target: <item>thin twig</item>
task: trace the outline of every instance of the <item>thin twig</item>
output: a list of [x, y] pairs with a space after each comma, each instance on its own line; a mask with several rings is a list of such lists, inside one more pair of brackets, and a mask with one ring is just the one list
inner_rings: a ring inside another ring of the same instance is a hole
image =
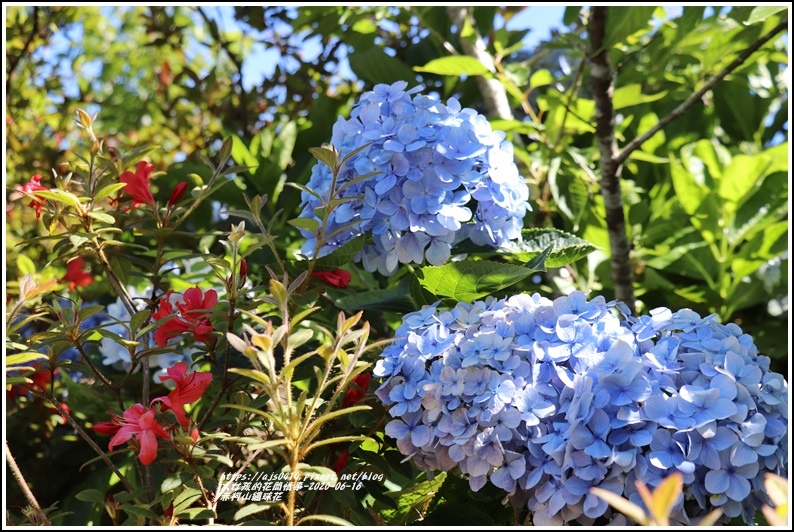
[[52, 526], [52, 524], [42, 510], [40, 505], [32, 492], [14, 459], [7, 441], [5, 442], [6, 460], [12, 473], [29, 504], [33, 508], [36, 513], [39, 524], [47, 526]]
[[782, 31], [788, 28], [788, 22], [784, 21], [779, 24], [768, 33], [760, 38], [743, 52], [739, 57], [717, 74], [710, 78], [698, 91], [694, 93], [668, 115], [663, 118], [654, 126], [643, 134], [629, 142], [617, 156], [616, 160], [618, 164], [622, 164], [628, 158], [631, 153], [637, 149], [646, 141], [673, 121], [683, 115], [685, 111], [701, 99], [704, 94], [729, 74], [744, 63], [751, 55]]

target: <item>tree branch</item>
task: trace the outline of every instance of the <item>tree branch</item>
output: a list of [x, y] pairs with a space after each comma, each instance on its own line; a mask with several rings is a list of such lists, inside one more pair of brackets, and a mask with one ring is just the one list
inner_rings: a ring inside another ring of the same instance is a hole
[[[496, 79], [489, 79], [483, 76], [476, 76], [476, 83], [480, 90], [489, 115], [495, 117], [509, 120], [514, 118], [507, 96], [507, 92], [501, 82]], [[494, 61], [488, 52], [486, 46], [479, 33], [475, 31], [473, 43], [461, 37], [460, 42], [465, 53], [481, 62], [490, 72], [495, 73], [496, 69]], [[463, 30], [469, 16], [469, 8], [462, 6], [448, 6], [447, 10], [452, 22], [457, 26], [459, 34]]]
[[607, 13], [608, 8], [593, 6], [591, 10], [588, 32], [590, 41], [591, 85], [595, 103], [596, 119], [596, 139], [600, 156], [601, 188], [606, 210], [606, 219], [611, 255], [611, 277], [614, 285], [615, 297], [625, 303], [633, 312], [635, 303], [633, 284], [633, 274], [630, 261], [630, 245], [627, 237], [620, 180], [621, 165], [617, 158], [618, 152], [614, 134], [613, 75], [609, 61], [608, 50], [604, 45]]
[[717, 74], [710, 78], [701, 89], [694, 93], [668, 115], [663, 118], [653, 127], [627, 144], [616, 157], [617, 163], [622, 164], [630, 154], [642, 145], [646, 141], [673, 121], [683, 115], [685, 111], [701, 99], [704, 94], [729, 74], [744, 63], [751, 55], [782, 31], [788, 28], [788, 21], [783, 21], [765, 35], [760, 38], [743, 52], [739, 57]]
[[8, 61], [6, 83], [6, 94], [10, 94], [11, 90], [11, 81], [16, 69], [19, 65], [21, 61], [28, 53], [29, 48], [33, 40], [39, 32], [39, 7], [35, 5], [31, 16], [33, 20], [33, 26], [24, 43], [22, 50], [18, 55], [9, 57]]

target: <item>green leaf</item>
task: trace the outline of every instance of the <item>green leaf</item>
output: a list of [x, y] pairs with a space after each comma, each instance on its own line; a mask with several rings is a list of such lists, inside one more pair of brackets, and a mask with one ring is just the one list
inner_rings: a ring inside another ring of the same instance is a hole
[[34, 263], [29, 257], [19, 254], [21, 255], [17, 255], [16, 262], [17, 268], [22, 276], [30, 274], [30, 275], [34, 275], [36, 272], [36, 268]]
[[430, 266], [419, 269], [416, 274], [420, 284], [431, 293], [437, 296], [449, 298], [458, 301], [471, 302], [506, 288], [523, 280], [540, 270], [531, 269], [526, 267], [488, 261], [459, 261], [440, 266]]
[[617, 44], [624, 42], [627, 37], [637, 32], [650, 26], [650, 20], [656, 8], [655, 6], [633, 5], [632, 6], [622, 7], [613, 6], [609, 7], [607, 12], [604, 45], [608, 48], [611, 48]]
[[104, 187], [97, 192], [94, 196], [94, 201], [97, 202], [123, 189], [126, 185], [126, 183], [113, 183]]
[[348, 58], [351, 70], [359, 77], [368, 83], [375, 84], [383, 83], [390, 84], [399, 81], [406, 81], [410, 87], [416, 85], [416, 75], [408, 66], [399, 59], [389, 55], [380, 47], [374, 46], [370, 48], [350, 54]]
[[311, 218], [296, 218], [288, 221], [289, 224], [297, 228], [307, 230], [313, 233], [317, 233], [321, 224], [315, 219]]
[[233, 519], [236, 522], [241, 520], [249, 516], [272, 508], [272, 505], [277, 503], [256, 503], [252, 504], [247, 504], [235, 512]]
[[94, 489], [87, 489], [76, 494], [75, 496], [78, 500], [88, 502], [92, 502], [98, 504], [103, 504], [107, 501], [107, 497], [103, 493], [98, 490]]
[[302, 475], [311, 479], [316, 482], [324, 484], [330, 487], [334, 487], [337, 483], [338, 479], [335, 471], [329, 468], [320, 466], [313, 466], [303, 463], [299, 463], [298, 468]]
[[200, 498], [202, 494], [200, 490], [195, 488], [190, 488], [188, 487], [175, 498], [173, 502], [174, 506], [174, 515], [177, 515], [189, 507], [192, 503]]
[[465, 75], [469, 76], [474, 75], [486, 75], [490, 73], [486, 66], [474, 57], [463, 55], [456, 55], [435, 59], [422, 66], [414, 67], [414, 71], [421, 72], [426, 72], [439, 75], [458, 76]]
[[335, 302], [339, 307], [350, 311], [367, 310], [392, 311], [395, 312], [409, 312], [417, 310], [416, 306], [411, 296], [409, 283], [411, 278], [407, 277], [396, 286], [386, 289], [379, 289], [353, 293], [337, 299]]
[[106, 213], [100, 212], [92, 211], [87, 213], [89, 217], [108, 224], [115, 224], [116, 221], [114, 217]]
[[446, 478], [446, 472], [441, 472], [436, 474], [433, 480], [427, 480], [419, 482], [409, 488], [385, 494], [395, 499], [397, 504], [397, 510], [392, 510], [386, 509], [381, 511], [381, 515], [385, 518], [388, 523], [392, 525], [405, 525], [414, 521], [423, 516], [428, 507], [435, 497], [437, 493], [441, 488]]
[[149, 509], [144, 507], [131, 504], [124, 504], [119, 508], [127, 513], [127, 514], [137, 516], [144, 517], [148, 519], [157, 519], [159, 516]]
[[523, 242], [515, 242], [504, 248], [505, 252], [512, 254], [520, 261], [525, 263], [543, 253], [547, 248], [551, 248], [545, 262], [545, 268], [557, 268], [579, 260], [598, 248], [592, 244], [576, 236], [557, 229], [550, 229], [535, 228], [522, 230]]
[[319, 161], [325, 164], [331, 168], [334, 168], [338, 162], [338, 158], [337, 154], [334, 150], [324, 147], [313, 147], [309, 148], [309, 152]]
[[8, 355], [5, 358], [6, 371], [21, 369], [15, 366], [38, 360], [46, 360], [49, 358], [45, 354], [37, 352], [29, 352], [23, 353]]
[[166, 492], [171, 491], [183, 485], [184, 483], [183, 479], [179, 475], [166, 478], [161, 484], [160, 488], [161, 492]]
[[58, 203], [63, 203], [73, 208], [78, 212], [82, 214], [83, 210], [78, 197], [69, 192], [57, 189], [52, 189], [45, 191], [37, 191], [35, 196], [40, 196], [44, 198], [52, 200]]
[[691, 173], [671, 155], [670, 159], [671, 163], [671, 175], [677, 198], [686, 212], [691, 216], [697, 212], [701, 204], [707, 195], [708, 191], [705, 186], [697, 182]]
[[314, 269], [317, 271], [330, 271], [350, 265], [354, 258], [364, 246], [366, 238], [362, 237], [357, 237], [332, 251], [329, 255], [322, 257], [316, 260]]
[[189, 520], [201, 520], [213, 518], [216, 518], [217, 516], [214, 511], [208, 508], [188, 508], [179, 512], [177, 515], [176, 511], [174, 516]]
[[668, 95], [668, 91], [664, 91], [653, 94], [642, 94], [642, 84], [637, 83], [622, 86], [614, 90], [613, 97], [613, 105], [615, 111], [641, 104], [660, 100]]
[[541, 69], [536, 71], [530, 76], [529, 83], [529, 87], [535, 88], [541, 86], [549, 85], [554, 83], [555, 79], [549, 70], [545, 69]]
[[776, 13], [787, 10], [787, 6], [759, 6], [754, 8], [747, 19], [744, 24], [749, 26], [764, 21]]
[[329, 523], [340, 526], [348, 527], [353, 526], [353, 524], [339, 517], [329, 515], [319, 514], [314, 515], [306, 516], [297, 521], [296, 525], [299, 525], [305, 522], [310, 521], [320, 521]]
[[563, 22], [566, 26], [570, 26], [578, 21], [581, 10], [581, 6], [566, 6], [563, 17]]

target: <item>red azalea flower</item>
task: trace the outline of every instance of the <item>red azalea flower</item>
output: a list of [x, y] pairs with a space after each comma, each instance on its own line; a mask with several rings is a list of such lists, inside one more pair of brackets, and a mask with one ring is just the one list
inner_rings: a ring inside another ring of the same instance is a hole
[[349, 452], [345, 449], [338, 457], [334, 469], [338, 476], [345, 467], [347, 463], [349, 456]]
[[137, 207], [142, 204], [154, 205], [155, 201], [152, 194], [149, 181], [154, 167], [154, 165], [143, 161], [139, 162], [135, 173], [128, 171], [121, 174], [120, 178], [120, 182], [125, 183], [124, 191], [133, 198], [133, 206]]
[[[343, 400], [342, 407], [344, 408], [356, 404], [366, 395], [372, 375], [370, 372], [365, 372], [360, 374], [351, 381], [351, 384], [346, 391]], [[357, 387], [352, 385], [354, 383]]]
[[85, 262], [83, 258], [79, 257], [68, 263], [66, 275], [59, 280], [64, 281], [69, 281], [69, 286], [71, 291], [75, 290], [76, 286], [86, 286], [92, 283], [94, 279], [92, 274], [88, 271], [83, 269]]
[[114, 435], [109, 444], [108, 450], [112, 451], [114, 447], [126, 442], [134, 437], [138, 440], [139, 448], [139, 460], [144, 465], [150, 465], [157, 457], [157, 436], [169, 440], [170, 436], [165, 430], [155, 419], [155, 410], [151, 407], [146, 409], [139, 402], [125, 411], [121, 417], [111, 413], [112, 421], [94, 424], [93, 430], [100, 433]]
[[168, 376], [160, 376], [161, 383], [172, 379], [176, 384], [176, 388], [165, 397], [156, 398], [153, 402], [158, 401], [162, 402], [166, 406], [165, 410], [172, 410], [180, 424], [184, 427], [189, 426], [189, 420], [186, 415], [184, 409], [184, 405], [190, 404], [198, 400], [205, 392], [212, 379], [212, 374], [209, 372], [194, 372], [187, 375], [188, 365], [182, 361], [167, 370]]
[[[17, 191], [31, 194], [37, 191], [45, 191], [50, 190], [39, 183], [43, 176], [37, 174], [32, 177], [30, 181], [21, 186], [16, 187]], [[40, 196], [36, 196], [29, 204], [30, 207], [35, 207], [37, 221], [40, 217], [41, 211], [44, 204], [44, 198]]]
[[[167, 344], [170, 339], [186, 332], [192, 333], [196, 341], [206, 342], [210, 339], [209, 335], [214, 329], [205, 310], [212, 310], [217, 303], [217, 291], [210, 289], [203, 295], [200, 288], [197, 286], [185, 291], [182, 303], [176, 303], [179, 314], [163, 324], [155, 332], [155, 341], [161, 347]], [[171, 290], [161, 298], [157, 311], [152, 316], [154, 320], [160, 320], [174, 313], [170, 300]]]
[[184, 194], [188, 186], [188, 182], [181, 182], [175, 186], [168, 201], [168, 205], [172, 206], [178, 202]]
[[342, 288], [348, 287], [352, 277], [348, 271], [341, 269], [337, 269], [332, 271], [318, 271], [312, 272], [311, 276], [319, 279], [335, 287]]

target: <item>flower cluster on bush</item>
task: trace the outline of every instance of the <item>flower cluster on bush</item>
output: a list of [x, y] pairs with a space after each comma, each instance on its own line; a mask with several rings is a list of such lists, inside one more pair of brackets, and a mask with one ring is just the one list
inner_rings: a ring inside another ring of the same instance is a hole
[[[450, 98], [445, 105], [436, 98], [423, 95], [412, 96], [419, 88], [406, 91], [407, 84], [401, 81], [390, 85], [377, 85], [373, 91], [364, 93], [347, 120], [340, 117], [333, 128], [332, 145], [344, 155], [360, 149], [341, 169], [335, 180], [333, 170], [325, 164], [316, 164], [307, 187], [318, 195], [303, 192], [301, 217], [318, 219], [316, 212], [322, 205], [320, 198], [334, 198], [340, 203], [330, 214], [325, 234], [333, 236], [324, 243], [317, 256], [323, 256], [359, 235], [371, 234], [374, 242], [363, 249], [356, 258], [368, 270], [391, 275], [400, 263], [424, 263], [440, 265], [448, 260], [452, 245], [468, 238], [476, 244], [498, 247], [521, 237], [523, 218], [528, 209], [528, 188], [513, 161], [513, 149], [503, 132], [494, 132], [486, 118], [472, 109], [462, 108], [456, 99]], [[301, 251], [307, 256], [314, 255], [318, 243], [316, 233], [302, 228], [305, 241]]]
[[[138, 403], [126, 409], [121, 416], [111, 412], [111, 421], [97, 422], [92, 429], [100, 434], [114, 435], [109, 444], [109, 451], [135, 437], [140, 462], [144, 465], [149, 465], [157, 458], [158, 450], [157, 438], [171, 440], [171, 434], [167, 431], [177, 429], [177, 426], [167, 424], [163, 427], [161, 413], [172, 411], [178, 422], [178, 427], [187, 431], [190, 423], [183, 407], [196, 401], [204, 394], [212, 379], [212, 374], [208, 372], [198, 372], [188, 373], [188, 364], [180, 362], [167, 370], [167, 376], [159, 378], [163, 382], [171, 380], [175, 383], [175, 388], [166, 396], [158, 397], [152, 400], [148, 408]], [[194, 428], [190, 434], [195, 442], [198, 438], [198, 429]]]
[[397, 439], [397, 447], [421, 468], [449, 470], [457, 466], [468, 476], [471, 488], [477, 492], [488, 481], [510, 493], [523, 492], [535, 524], [594, 523], [598, 517], [617, 525], [625, 519], [588, 490], [599, 486], [642, 505], [634, 479], [654, 487], [671, 472], [680, 471], [685, 479], [685, 497], [674, 510], [674, 519], [685, 522], [719, 506], [725, 520], [742, 515], [748, 523], [764, 501], [763, 473], [785, 474], [787, 470], [787, 384], [781, 375], [769, 371], [769, 359], [759, 355], [751, 337], [734, 324], [721, 325], [713, 315], [702, 318], [692, 310], [657, 309], [635, 320], [600, 296], [590, 301], [579, 291], [552, 301], [535, 294], [460, 304], [450, 310], [440, 310], [437, 304], [407, 315], [396, 333], [397, 341], [384, 350], [373, 374], [385, 379], [376, 393], [394, 418], [386, 425], [386, 433]]

